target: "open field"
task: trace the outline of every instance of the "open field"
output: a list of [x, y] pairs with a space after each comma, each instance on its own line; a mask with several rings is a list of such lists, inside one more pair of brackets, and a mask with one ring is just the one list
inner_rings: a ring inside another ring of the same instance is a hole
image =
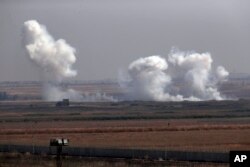
[[214, 101], [206, 102], [132, 102], [106, 103], [73, 103], [68, 107], [55, 107], [55, 103], [41, 102], [1, 102], [0, 111], [0, 124], [1, 128], [0, 133], [0, 144], [24, 144], [47, 145], [50, 138], [59, 136], [69, 138], [71, 146], [94, 147], [129, 148], [145, 148], [200, 151], [219, 151], [226, 152], [230, 150], [245, 149], [250, 150], [250, 144], [249, 140], [250, 136], [250, 106], [249, 101], [243, 100], [239, 101], [224, 101], [218, 102]]
[[[109, 148], [153, 149], [162, 150], [193, 151], [216, 152], [227, 152], [231, 150], [250, 150], [250, 100], [244, 100], [218, 101], [196, 102], [142, 102], [138, 101], [130, 102], [126, 101], [120, 102], [70, 102], [70, 106], [60, 107], [56, 107], [56, 102], [43, 102], [39, 93], [41, 89], [41, 85], [37, 84], [28, 86], [23, 86], [18, 85], [12, 86], [1, 85], [1, 90], [5, 91], [9, 94], [18, 97], [14, 100], [6, 100], [0, 101], [0, 144], [5, 144], [10, 145], [14, 144], [42, 146], [48, 146], [50, 138], [59, 137], [70, 138], [70, 146], [82, 147]], [[1, 166], [7, 166], [19, 164], [26, 164], [20, 166], [54, 166], [54, 161], [53, 157], [34, 157], [30, 155], [19, 155], [13, 157], [3, 154], [0, 162]], [[158, 163], [143, 161], [111, 160], [95, 159], [94, 161], [86, 159], [81, 160], [77, 159], [73, 166], [133, 166], [137, 167], [145, 165], [150, 166], [166, 166], [168, 162]], [[76, 84], [72, 86], [80, 91], [86, 89], [90, 92], [96, 93], [101, 87], [102, 91], [106, 91], [111, 95], [119, 96], [120, 90], [112, 85], [93, 86], [87, 85]], [[170, 162], [174, 166], [196, 166], [195, 162]], [[75, 159], [70, 157], [65, 160], [64, 166], [71, 166]], [[223, 90], [229, 94], [235, 94], [234, 90], [230, 91], [230, 85], [224, 85]], [[204, 164], [200, 163], [201, 166], [227, 166], [224, 164]], [[247, 97], [248, 83], [247, 86], [241, 89]], [[16, 159], [13, 163], [12, 158]]]

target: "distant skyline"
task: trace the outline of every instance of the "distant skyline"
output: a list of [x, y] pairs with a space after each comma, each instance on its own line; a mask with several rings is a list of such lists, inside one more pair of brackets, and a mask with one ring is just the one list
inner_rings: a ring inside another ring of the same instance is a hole
[[250, 44], [250, 0], [189, 0], [185, 1], [177, 0], [160, 0], [156, 1], [150, 0], [75, 0], [71, 1], [65, 0], [56, 0], [52, 1], [46, 0], [2, 0], [0, 3], [0, 21], [1, 25], [0, 32], [0, 81], [14, 81], [39, 80], [39, 73], [29, 59], [22, 44], [22, 27], [24, 22], [31, 19], [34, 19], [45, 25], [50, 33], [56, 40], [61, 38], [66, 40], [72, 46], [76, 49], [77, 63], [72, 67], [78, 71], [78, 75], [72, 80], [90, 80], [113, 79], [117, 78], [119, 70], [126, 69], [130, 62], [136, 59], [153, 55], [159, 55], [167, 57], [172, 47], [176, 47], [183, 51], [209, 52], [212, 56], [214, 66], [223, 65], [229, 72], [250, 73], [250, 56], [249, 52]]

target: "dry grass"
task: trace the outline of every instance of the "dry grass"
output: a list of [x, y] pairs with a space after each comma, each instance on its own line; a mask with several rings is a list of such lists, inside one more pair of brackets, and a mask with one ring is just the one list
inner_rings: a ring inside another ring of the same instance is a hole
[[[24, 144], [47, 145], [50, 138], [55, 137], [66, 137], [70, 139], [70, 146], [95, 147], [104, 147], [127, 148], [145, 148], [181, 150], [202, 151], [225, 151], [241, 149], [250, 150], [250, 141], [249, 143], [250, 134], [249, 125], [195, 125], [197, 126], [190, 125], [184, 126], [184, 124], [174, 126], [170, 124], [170, 127], [158, 127], [150, 125], [155, 121], [147, 121], [148, 127], [132, 127], [137, 124], [130, 121], [130, 127], [126, 127], [125, 122], [123, 127], [120, 126], [116, 127], [104, 127], [102, 128], [97, 124], [95, 129], [93, 124], [90, 128], [73, 128], [74, 126], [66, 129], [64, 125], [62, 128], [50, 128], [42, 129], [38, 128], [28, 129], [7, 129], [1, 130], [0, 137], [0, 143], [11, 144]], [[165, 123], [161, 122], [162, 126]], [[59, 124], [63, 126], [63, 123]]]

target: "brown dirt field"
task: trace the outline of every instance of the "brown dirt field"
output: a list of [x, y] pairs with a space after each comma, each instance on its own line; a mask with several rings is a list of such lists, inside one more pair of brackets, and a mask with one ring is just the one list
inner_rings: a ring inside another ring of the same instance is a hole
[[244, 100], [238, 101], [219, 101], [197, 102], [130, 102], [108, 103], [80, 103], [72, 102], [69, 107], [55, 107], [55, 103], [51, 102], [35, 101], [4, 101], [0, 102], [0, 144], [7, 144], [48, 145], [49, 139], [55, 137], [65, 137], [70, 139], [70, 146], [95, 147], [130, 148], [178, 150], [201, 151], [221, 151], [226, 152], [232, 150], [250, 150], [250, 101]]
[[180, 150], [203, 151], [216, 151], [245, 150], [250, 150], [250, 144], [249, 140], [250, 136], [250, 125], [219, 125], [199, 123], [191, 126], [189, 121], [178, 122], [174, 123], [174, 120], [170, 121], [153, 121], [155, 120], [147, 121], [128, 121], [107, 121], [67, 122], [49, 123], [43, 122], [30, 124], [20, 123], [6, 123], [0, 131], [0, 144], [25, 144], [48, 145], [49, 139], [53, 137], [66, 137], [70, 139], [70, 146], [97, 147], [131, 148], [144, 148]]

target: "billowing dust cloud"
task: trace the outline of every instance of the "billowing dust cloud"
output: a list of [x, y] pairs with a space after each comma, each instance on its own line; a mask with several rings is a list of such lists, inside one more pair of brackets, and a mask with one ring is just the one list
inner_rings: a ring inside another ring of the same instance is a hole
[[218, 91], [217, 85], [222, 82], [226, 81], [227, 77], [229, 73], [224, 67], [220, 66], [213, 70], [212, 67], [212, 63], [213, 61], [209, 53], [188, 53], [177, 51], [172, 51], [169, 55], [167, 59], [163, 57], [159, 56], [152, 56], [136, 60], [130, 64], [127, 70], [120, 78], [120, 85], [127, 91], [129, 95], [129, 99], [137, 100], [170, 101], [179, 101], [188, 100], [192, 101], [207, 100], [222, 100], [226, 98]]
[[88, 96], [82, 95], [78, 92], [72, 89], [64, 88], [59, 85], [63, 81], [76, 76], [78, 72], [72, 68], [73, 64], [76, 62], [75, 49], [71, 46], [63, 39], [56, 40], [50, 35], [46, 29], [46, 27], [40, 24], [35, 20], [29, 20], [24, 23], [24, 37], [25, 47], [28, 53], [30, 59], [39, 67], [42, 74], [42, 80], [44, 84], [43, 95], [45, 100], [51, 101], [55, 101], [60, 100], [64, 98], [68, 98], [75, 101], [88, 101], [92, 100], [96, 101], [107, 100], [111, 100], [112, 98], [100, 93], [95, 96], [95, 95]]

